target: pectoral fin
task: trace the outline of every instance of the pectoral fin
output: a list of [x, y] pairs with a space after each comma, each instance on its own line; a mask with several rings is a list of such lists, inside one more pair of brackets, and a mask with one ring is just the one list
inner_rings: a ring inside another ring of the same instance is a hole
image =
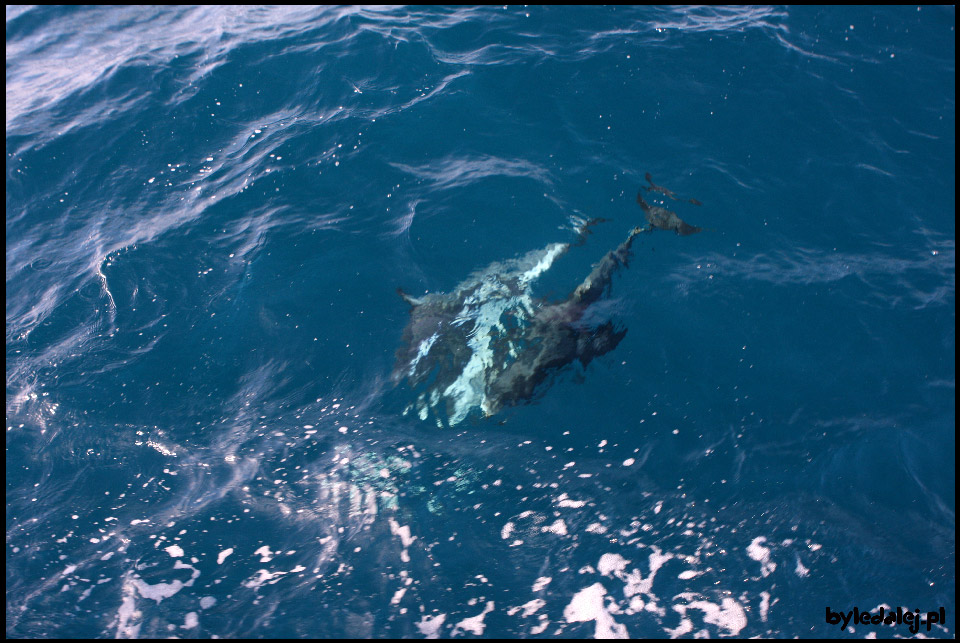
[[396, 289], [399, 296], [412, 307], [418, 306], [422, 303], [422, 299], [413, 297], [404, 292], [400, 286]]

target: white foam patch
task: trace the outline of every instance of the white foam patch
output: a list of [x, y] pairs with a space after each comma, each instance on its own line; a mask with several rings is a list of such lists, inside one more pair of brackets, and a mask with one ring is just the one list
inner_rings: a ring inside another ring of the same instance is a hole
[[280, 578], [289, 572], [279, 571], [271, 572], [265, 569], [258, 569], [255, 576], [243, 582], [242, 585], [250, 589], [256, 589], [265, 584], [273, 584], [279, 580]]
[[484, 609], [480, 614], [473, 617], [466, 618], [457, 623], [451, 632], [451, 636], [457, 636], [464, 631], [469, 632], [477, 636], [481, 636], [485, 628], [484, 619], [486, 614], [493, 611], [495, 605], [493, 601], [488, 601]]
[[410, 558], [408, 550], [409, 546], [416, 540], [416, 536], [411, 536], [409, 526], [400, 526], [398, 522], [391, 517], [389, 521], [391, 533], [400, 537], [403, 548], [400, 553], [400, 558], [403, 563], [410, 563]]
[[185, 620], [183, 625], [180, 627], [183, 629], [192, 629], [198, 626], [199, 622], [197, 612], [188, 612], [185, 616]]
[[518, 609], [523, 611], [522, 617], [528, 617], [536, 612], [541, 608], [547, 604], [543, 599], [534, 599], [522, 605], [518, 608], [513, 608], [507, 612], [511, 615], [515, 614]]
[[698, 610], [702, 612], [704, 622], [715, 625], [726, 630], [729, 636], [736, 637], [747, 624], [746, 613], [740, 604], [735, 600], [729, 597], [723, 598], [720, 605], [702, 599], [698, 594], [684, 593], [675, 597], [688, 600], [687, 604], [681, 603], [674, 604], [672, 608], [686, 618], [688, 610]]
[[802, 577], [800, 578], [809, 576], [810, 570], [804, 566], [798, 555], [796, 558], [796, 565], [795, 572], [797, 576]]
[[542, 527], [541, 530], [543, 532], [548, 532], [553, 533], [560, 536], [567, 535], [568, 531], [565, 523], [562, 519], [558, 519], [550, 525]]
[[760, 594], [761, 597], [760, 612], [761, 621], [765, 623], [768, 619], [769, 610], [770, 604], [770, 600], [771, 596], [769, 592], [765, 591], [761, 591]]
[[435, 639], [439, 637], [439, 631], [445, 620], [447, 614], [439, 614], [435, 616], [424, 615], [420, 622], [416, 623], [416, 627], [425, 638], [430, 639]]
[[142, 612], [136, 609], [136, 588], [133, 582], [133, 574], [129, 572], [124, 577], [124, 581], [122, 587], [122, 595], [121, 604], [117, 612], [117, 627], [115, 638], [121, 638], [134, 639], [139, 638], [140, 623], [139, 622], [142, 617]]
[[594, 638], [630, 638], [626, 628], [623, 624], [616, 622], [613, 617], [604, 606], [604, 598], [606, 591], [600, 583], [596, 583], [577, 592], [564, 610], [563, 614], [568, 623], [595, 621]]
[[606, 553], [601, 556], [597, 566], [597, 571], [604, 576], [608, 576], [615, 575], [622, 578], [626, 567], [630, 562], [618, 554], [612, 553]]
[[229, 548], [222, 551], [218, 554], [217, 560], [217, 564], [219, 565], [223, 564], [224, 560], [234, 552], [234, 548]]
[[556, 499], [556, 502], [559, 507], [576, 508], [582, 508], [587, 504], [586, 501], [569, 499], [566, 493], [564, 493]]
[[632, 570], [624, 579], [625, 580], [624, 595], [628, 597], [639, 595], [647, 595], [651, 602], [649, 606], [652, 608], [656, 597], [652, 592], [652, 588], [655, 577], [658, 571], [664, 563], [671, 559], [673, 555], [668, 553], [664, 554], [659, 548], [653, 547], [653, 552], [648, 556], [649, 572], [645, 579], [640, 571], [636, 569]]
[[[693, 622], [688, 618], [682, 617], [679, 624], [676, 628], [664, 628], [664, 631], [673, 639], [679, 638], [693, 631]], [[699, 636], [695, 638], [704, 638]]]
[[761, 563], [761, 573], [762, 577], [766, 577], [777, 569], [777, 565], [770, 560], [770, 548], [764, 547], [763, 544], [767, 539], [761, 536], [755, 538], [747, 548], [747, 553], [752, 559]]
[[408, 525], [401, 526], [393, 517], [389, 518], [389, 522], [391, 533], [399, 537], [404, 548], [408, 547], [416, 540], [416, 536], [411, 536], [410, 529]]
[[272, 552], [268, 546], [264, 545], [254, 551], [254, 555], [261, 555], [260, 561], [262, 563], [271, 561], [273, 557], [274, 552]]
[[157, 583], [152, 585], [144, 581], [139, 577], [135, 575], [131, 577], [129, 582], [134, 586], [139, 594], [145, 598], [153, 600], [158, 604], [165, 599], [174, 595], [184, 588], [192, 586], [201, 573], [192, 566], [177, 560], [174, 565], [174, 569], [192, 569], [191, 578], [185, 582], [178, 579], [168, 583]]

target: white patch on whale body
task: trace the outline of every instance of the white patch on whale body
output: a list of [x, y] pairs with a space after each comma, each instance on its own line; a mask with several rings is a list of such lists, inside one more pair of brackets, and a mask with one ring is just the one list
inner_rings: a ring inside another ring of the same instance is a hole
[[443, 396], [452, 402], [452, 410], [448, 420], [451, 425], [459, 424], [474, 409], [478, 408], [489, 415], [489, 403], [486, 395], [489, 382], [489, 375], [494, 369], [494, 348], [495, 340], [504, 336], [506, 329], [501, 318], [511, 310], [521, 322], [527, 320], [533, 301], [526, 291], [518, 296], [508, 296], [509, 290], [498, 280], [491, 279], [483, 284], [471, 295], [464, 300], [464, 306], [453, 323], [472, 321], [473, 325], [466, 342], [470, 350], [470, 356], [457, 379], [443, 391]]
[[525, 285], [531, 283], [544, 272], [551, 267], [553, 262], [564, 252], [568, 249], [569, 244], [561, 243], [556, 243], [546, 247], [544, 255], [535, 265], [520, 276], [520, 281]]
[[439, 336], [439, 333], [435, 333], [428, 338], [420, 343], [417, 355], [412, 359], [408, 373], [411, 377], [414, 375], [416, 367], [420, 360], [428, 354], [431, 348]]
[[[496, 410], [487, 395], [491, 381], [507, 366], [495, 362], [498, 349], [514, 359], [519, 352], [505, 323], [509, 318], [512, 325], [528, 324], [536, 307], [530, 291], [531, 286], [570, 246], [565, 243], [554, 243], [541, 250], [528, 253], [520, 259], [494, 264], [460, 285], [452, 296], [465, 292], [470, 292], [463, 299], [461, 308], [449, 325], [468, 329], [463, 338], [470, 354], [456, 378], [444, 387], [431, 392], [429, 406], [436, 412], [440, 413], [439, 402], [445, 402], [448, 423], [452, 426], [461, 423], [475, 408], [489, 416]], [[411, 375], [439, 338], [439, 332], [420, 343], [417, 354], [411, 362], [409, 371]], [[420, 417], [424, 417], [426, 409], [420, 406]]]

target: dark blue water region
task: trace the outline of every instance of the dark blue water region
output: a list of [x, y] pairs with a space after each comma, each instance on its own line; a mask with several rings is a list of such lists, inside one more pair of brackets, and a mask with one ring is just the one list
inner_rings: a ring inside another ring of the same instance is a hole
[[832, 614], [944, 613], [918, 636], [955, 637], [955, 10], [951, 7], [768, 8], [522, 7], [439, 8], [7, 7], [6, 115], [7, 637], [912, 637], [908, 623], [833, 622]]

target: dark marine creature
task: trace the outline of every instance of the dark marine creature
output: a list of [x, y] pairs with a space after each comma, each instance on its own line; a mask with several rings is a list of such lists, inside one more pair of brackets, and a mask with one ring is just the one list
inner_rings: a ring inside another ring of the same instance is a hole
[[643, 199], [642, 194], [638, 192], [637, 201], [644, 211], [650, 229], [672, 230], [679, 235], [688, 235], [700, 232], [702, 228], [688, 224], [681, 219], [676, 213], [659, 206], [651, 206]]
[[529, 401], [554, 372], [577, 361], [585, 367], [595, 358], [613, 350], [625, 336], [626, 329], [617, 329], [610, 320], [601, 323], [588, 311], [611, 287], [613, 277], [630, 259], [632, 245], [639, 234], [661, 228], [686, 235], [701, 231], [662, 207], [650, 206], [639, 195], [649, 226], [632, 228], [623, 242], [594, 265], [585, 279], [563, 300], [555, 303], [534, 298], [532, 290], [535, 281], [572, 247], [582, 245], [595, 220], [578, 226], [578, 241], [552, 244], [516, 259], [494, 263], [463, 281], [450, 292], [413, 297], [398, 289], [399, 294], [412, 307], [392, 378], [396, 384], [405, 379], [420, 394], [405, 412], [414, 411], [425, 421], [432, 415], [437, 426], [455, 426], [474, 413], [489, 417], [507, 406]]
[[[651, 173], [647, 172], [644, 178], [651, 184], [648, 186], [643, 186], [643, 189], [648, 192], [653, 192], [660, 193], [675, 201], [683, 200], [676, 196], [674, 192], [663, 186], [658, 185], [653, 182]], [[693, 205], [701, 206], [702, 204], [699, 200], [692, 198], [686, 200]]]
[[615, 250], [608, 252], [565, 300], [553, 303], [536, 300], [531, 293], [533, 282], [576, 243], [555, 243], [514, 260], [494, 263], [464, 281], [450, 293], [430, 294], [417, 298], [398, 291], [411, 308], [403, 346], [398, 352], [394, 381], [406, 378], [412, 387], [427, 385], [413, 407], [425, 421], [433, 410], [438, 425], [457, 425], [476, 409], [490, 417], [504, 406], [528, 400], [552, 372], [577, 360], [584, 365], [615, 348], [627, 331], [616, 329], [611, 321], [594, 325], [584, 318], [590, 305], [600, 299], [618, 269], [626, 265], [634, 240], [644, 229], [637, 226]]

